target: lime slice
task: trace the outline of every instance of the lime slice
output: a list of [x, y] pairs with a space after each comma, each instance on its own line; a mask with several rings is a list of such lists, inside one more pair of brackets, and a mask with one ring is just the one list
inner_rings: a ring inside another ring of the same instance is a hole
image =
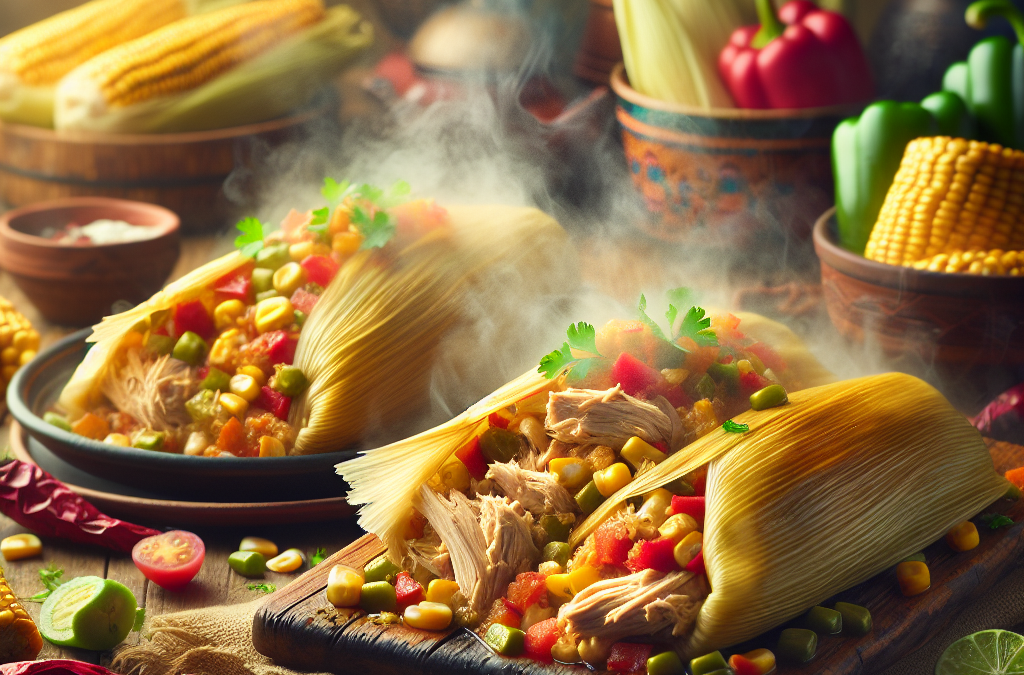
[[99, 651], [110, 649], [123, 641], [133, 627], [136, 617], [136, 600], [130, 589], [115, 581], [93, 576], [86, 576], [73, 579], [55, 589], [44, 603], [41, 610], [39, 628], [42, 636], [54, 644]]
[[1024, 675], [1024, 636], [1005, 630], [986, 630], [964, 637], [950, 645], [939, 659], [935, 671], [935, 675]]

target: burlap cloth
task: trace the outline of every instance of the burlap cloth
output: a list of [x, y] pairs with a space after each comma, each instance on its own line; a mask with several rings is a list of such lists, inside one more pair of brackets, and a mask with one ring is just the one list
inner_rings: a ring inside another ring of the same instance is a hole
[[[272, 661], [256, 652], [251, 643], [253, 618], [261, 599], [245, 604], [198, 609], [153, 618], [146, 630], [151, 639], [143, 639], [139, 645], [125, 647], [117, 651], [111, 669], [126, 675], [177, 675], [183, 673], [198, 675], [295, 675], [294, 671], [274, 665]], [[1005, 579], [959, 614], [953, 623], [922, 648], [885, 671], [882, 675], [931, 675], [938, 658], [947, 646], [960, 637], [983, 629], [1021, 627], [1024, 623], [1024, 567], [1018, 567]]]

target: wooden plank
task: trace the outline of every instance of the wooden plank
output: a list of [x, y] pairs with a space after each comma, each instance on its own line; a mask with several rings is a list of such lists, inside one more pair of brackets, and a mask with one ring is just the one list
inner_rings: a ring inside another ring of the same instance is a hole
[[[340, 563], [359, 568], [386, 550], [374, 535], [366, 535], [267, 600], [254, 617], [253, 642], [256, 649], [282, 666], [342, 674], [368, 672], [383, 674], [518, 673], [537, 675], [564, 675], [581, 672], [580, 668], [536, 663], [527, 659], [509, 659], [495, 655], [477, 637], [465, 631], [430, 633], [398, 625], [378, 626], [356, 610], [339, 611], [326, 602], [325, 589], [330, 567]], [[897, 660], [919, 648], [951, 622], [962, 609], [1024, 562], [1024, 501], [1000, 500], [984, 512], [1008, 514], [1017, 524], [994, 532], [982, 529], [981, 544], [971, 552], [955, 553], [941, 541], [925, 550], [932, 577], [932, 590], [909, 599], [901, 595], [892, 569], [832, 598], [868, 607], [873, 616], [874, 628], [865, 638], [821, 638], [816, 658], [804, 667], [780, 666], [778, 675], [809, 675], [813, 673], [852, 675], [882, 671]], [[987, 440], [997, 470], [1001, 473], [1024, 463], [1024, 447]], [[774, 648], [782, 627], [728, 652], [732, 653], [760, 647]]]

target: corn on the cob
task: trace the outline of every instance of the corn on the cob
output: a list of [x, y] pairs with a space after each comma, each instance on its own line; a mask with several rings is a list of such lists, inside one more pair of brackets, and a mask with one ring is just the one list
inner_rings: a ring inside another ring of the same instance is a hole
[[14, 309], [13, 304], [0, 296], [0, 393], [4, 392], [17, 370], [34, 358], [39, 347], [40, 337], [25, 317]]
[[1004, 251], [996, 249], [988, 251], [976, 251], [945, 253], [941, 253], [912, 264], [915, 269], [937, 272], [989, 275], [1000, 275], [1019, 276], [1024, 275], [1024, 251]]
[[869, 259], [895, 265], [912, 265], [927, 259], [924, 269], [947, 264], [948, 260], [936, 262], [935, 256], [957, 252], [1000, 251], [1019, 251], [1024, 249], [1024, 152], [1003, 148], [998, 145], [945, 137], [915, 139], [908, 145], [901, 166], [889, 191], [866, 248], [865, 255]]
[[0, 663], [6, 663], [35, 660], [42, 647], [42, 638], [34, 622], [15, 596], [9, 584], [0, 570]]

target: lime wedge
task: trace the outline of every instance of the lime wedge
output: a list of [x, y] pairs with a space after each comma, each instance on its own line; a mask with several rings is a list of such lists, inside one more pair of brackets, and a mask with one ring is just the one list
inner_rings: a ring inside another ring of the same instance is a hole
[[950, 645], [939, 659], [935, 671], [935, 675], [1024, 675], [1024, 636], [1005, 630], [985, 630], [962, 638]]
[[93, 576], [86, 576], [73, 579], [54, 590], [41, 607], [39, 628], [43, 637], [55, 644], [99, 651], [110, 649], [122, 641], [132, 629], [136, 618], [136, 600], [130, 590], [118, 582]]

